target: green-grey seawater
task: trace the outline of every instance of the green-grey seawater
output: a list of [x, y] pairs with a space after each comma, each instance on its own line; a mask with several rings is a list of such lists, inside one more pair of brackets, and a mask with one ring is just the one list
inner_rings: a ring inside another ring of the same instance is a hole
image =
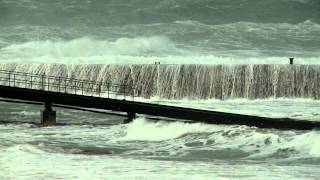
[[[103, 81], [112, 78], [112, 82], [124, 82], [138, 84], [139, 96], [135, 100], [139, 101], [271, 117], [286, 117], [319, 121], [319, 93], [318, 69], [320, 53], [320, 0], [314, 0], [112, 0], [0, 0], [0, 69]], [[318, 179], [320, 175], [320, 130], [304, 131], [265, 129], [242, 126], [209, 125], [196, 123], [188, 124], [180, 122], [153, 121], [142, 115], [129, 124], [122, 124], [122, 117], [57, 108], [58, 127], [39, 127], [41, 106], [0, 102], [0, 179], [271, 179]], [[288, 66], [288, 57], [295, 57], [294, 66]], [[153, 66], [154, 62], [161, 62], [160, 66]]]

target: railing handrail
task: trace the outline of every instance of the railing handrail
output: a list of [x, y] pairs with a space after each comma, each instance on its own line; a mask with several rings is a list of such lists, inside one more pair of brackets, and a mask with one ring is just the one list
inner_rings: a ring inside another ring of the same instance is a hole
[[[2, 72], [8, 73], [12, 73], [18, 75], [28, 75], [34, 77], [40, 77], [44, 76], [48, 78], [54, 78], [58, 79], [61, 78], [65, 80], [79, 81], [80, 82], [93, 83], [95, 84], [99, 82], [99, 83], [102, 81], [95, 81], [84, 79], [71, 78], [67, 77], [59, 76], [53, 76], [44, 74], [32, 73], [28, 73], [16, 71], [2, 70], [0, 70], [0, 74]], [[111, 84], [114, 86], [123, 86], [125, 85], [117, 84]]]
[[78, 94], [77, 91], [81, 89], [81, 95], [84, 95], [84, 92], [89, 93], [93, 96], [93, 93], [97, 93], [100, 98], [101, 93], [108, 93], [108, 99], [110, 94], [123, 94], [124, 100], [127, 95], [132, 97], [136, 96], [135, 95], [134, 87], [132, 85], [124, 84], [111, 84], [111, 81], [107, 82], [103, 81], [95, 81], [83, 79], [74, 78], [59, 76], [45, 75], [47, 74], [32, 73], [15, 71], [5, 70], [0, 70], [0, 74], [8, 76], [6, 77], [0, 76], [0, 82], [8, 83], [8, 86], [13, 87], [17, 87], [17, 84], [22, 84], [23, 87], [29, 89], [36, 89], [33, 87], [38, 86], [38, 90], [50, 91], [54, 92], [54, 88], [58, 88], [58, 92], [62, 92], [70, 94], [68, 91], [75, 91], [71, 94]]

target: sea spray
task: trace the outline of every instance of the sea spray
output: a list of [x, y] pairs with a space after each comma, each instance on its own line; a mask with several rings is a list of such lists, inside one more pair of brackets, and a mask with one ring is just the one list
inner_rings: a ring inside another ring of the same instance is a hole
[[27, 42], [27, 43], [14, 44], [0, 49], [1, 57], [9, 57], [13, 60], [17, 57], [23, 57], [27, 59], [32, 59], [41, 57], [45, 57], [57, 59], [62, 58], [79, 58], [100, 57], [104, 57], [112, 55], [127, 55], [136, 56], [151, 55], [170, 54], [170, 52], [178, 52], [178, 49], [175, 48], [175, 44], [171, 42], [169, 38], [164, 36], [152, 36], [150, 37], [120, 38], [114, 41], [106, 40], [99, 40], [92, 38], [88, 37], [84, 37], [67, 41], [55, 41], [51, 40]]
[[149, 121], [144, 118], [138, 118], [128, 125], [126, 132], [126, 135], [123, 137], [119, 139], [121, 140], [125, 140], [130, 141], [134, 140], [143, 141], [162, 141], [171, 139], [178, 138], [181, 136], [191, 133], [211, 132], [213, 130], [207, 125], [198, 123], [192, 124], [185, 123], [181, 122], [177, 122], [173, 123], [162, 121], [155, 122]]
[[0, 65], [1, 70], [41, 74], [52, 76], [57, 76], [95, 81], [105, 83], [128, 85], [134, 88], [127, 93], [146, 98], [154, 97], [156, 96], [167, 99], [181, 99], [185, 98], [192, 99], [221, 99], [221, 100], [242, 98], [253, 99], [280, 98], [305, 98], [320, 99], [320, 67], [312, 65], [197, 65], [193, 64], [187, 65], [168, 65], [164, 64], [158, 65], [143, 64], [145, 65], [95, 64], [22, 64], [10, 63]]

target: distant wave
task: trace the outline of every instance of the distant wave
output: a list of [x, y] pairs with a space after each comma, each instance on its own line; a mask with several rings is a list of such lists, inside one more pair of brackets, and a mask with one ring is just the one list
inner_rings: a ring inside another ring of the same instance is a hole
[[97, 40], [87, 37], [76, 39], [69, 41], [53, 41], [49, 40], [43, 41], [35, 41], [18, 44], [14, 44], [1, 49], [2, 54], [6, 54], [14, 56], [18, 56], [26, 58], [43, 57], [63, 58], [74, 57], [88, 57], [93, 56], [116, 55], [131, 55], [135, 56], [140, 55], [140, 56], [152, 54], [162, 54], [167, 53], [169, 54], [176, 49], [174, 43], [170, 41], [167, 37], [163, 36], [154, 36], [150, 37], [122, 38], [120, 38], [115, 41], [101, 40]]
[[[272, 51], [248, 50], [224, 50], [218, 49], [207, 52], [204, 52], [196, 48], [191, 50], [165, 36], [150, 36], [150, 37], [120, 38], [113, 41], [87, 37], [79, 38], [67, 41], [65, 40], [59, 40], [31, 41], [23, 43], [17, 43], [6, 46], [0, 49], [0, 63], [48, 63], [77, 64], [154, 64], [154, 62], [160, 62], [163, 64], [288, 64], [288, 57], [297, 57], [294, 64], [319, 64], [320, 62], [318, 59], [320, 52], [309, 52], [303, 51], [301, 55], [297, 51], [276, 50]], [[270, 53], [279, 54], [275, 56], [267, 55]]]

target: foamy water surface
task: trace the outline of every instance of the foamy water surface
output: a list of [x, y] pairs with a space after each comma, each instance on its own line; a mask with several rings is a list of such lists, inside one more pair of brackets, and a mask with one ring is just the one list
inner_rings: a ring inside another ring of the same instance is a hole
[[[49, 178], [88, 178], [99, 179], [107, 177], [118, 179], [133, 178], [154, 179], [169, 178], [202, 179], [221, 178], [234, 179], [232, 178], [257, 179], [274, 178], [313, 179], [319, 176], [320, 147], [317, 142], [320, 137], [318, 130], [308, 131], [283, 131], [234, 125], [230, 126], [220, 125], [210, 125], [198, 123], [191, 123], [159, 121], [150, 120], [140, 117], [128, 124], [121, 124], [123, 117], [119, 117], [57, 108], [59, 125], [55, 127], [40, 128], [36, 125], [39, 121], [39, 110], [42, 106], [18, 105], [11, 103], [1, 103], [1, 110], [9, 113], [1, 113], [1, 119], [8, 119], [11, 123], [0, 124], [1, 144], [0, 142], [0, 163], [3, 170], [0, 177], [5, 178], [19, 178], [27, 177], [31, 179], [44, 177]], [[212, 101], [206, 105], [215, 103], [215, 107], [222, 109], [228, 106], [236, 109], [250, 103], [258, 104], [257, 113], [261, 105], [261, 112], [267, 112], [263, 107], [267, 104], [277, 106], [281, 105], [293, 107], [294, 105], [286, 105], [286, 100], [257, 101], [253, 102], [242, 100], [236, 103]], [[310, 100], [296, 100], [297, 105], [318, 103]], [[184, 106], [195, 104], [193, 108], [199, 105], [190, 101], [180, 101]], [[275, 108], [278, 114], [287, 113], [280, 108]]]

